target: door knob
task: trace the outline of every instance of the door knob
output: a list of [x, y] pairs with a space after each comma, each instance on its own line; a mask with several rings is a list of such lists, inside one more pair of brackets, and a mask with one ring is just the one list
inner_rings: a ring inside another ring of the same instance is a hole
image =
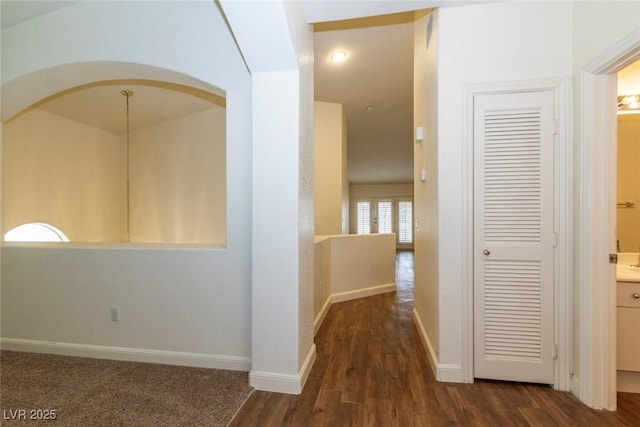
[[632, 298], [639, 299], [640, 299], [640, 295], [639, 293], [635, 293], [631, 295], [634, 297]]
[[483, 254], [486, 256], [490, 255], [490, 251], [488, 249], [484, 249], [486, 250], [483, 250]]

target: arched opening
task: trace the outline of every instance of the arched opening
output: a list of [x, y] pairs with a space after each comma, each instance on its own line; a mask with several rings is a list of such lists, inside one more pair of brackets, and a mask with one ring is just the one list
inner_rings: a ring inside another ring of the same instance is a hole
[[[61, 226], [75, 242], [129, 242], [226, 246], [226, 100], [222, 92], [167, 81], [143, 79], [97, 81], [69, 88], [38, 101], [14, 115], [4, 123], [3, 135], [4, 155], [3, 230], [9, 230], [17, 225], [32, 222], [34, 218]], [[131, 91], [133, 95], [125, 98], [122, 91]]]

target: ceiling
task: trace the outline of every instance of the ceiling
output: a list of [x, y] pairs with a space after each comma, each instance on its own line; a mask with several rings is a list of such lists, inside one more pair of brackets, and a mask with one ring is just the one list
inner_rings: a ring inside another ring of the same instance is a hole
[[34, 0], [1, 0], [1, 28], [3, 29], [29, 20], [65, 7], [78, 2], [78, 0], [73, 1], [51, 0], [42, 1]]
[[[366, 18], [315, 25], [314, 39], [315, 59], [315, 100], [342, 104], [345, 112], [347, 125], [347, 147], [348, 177], [351, 184], [382, 183], [409, 183], [413, 180], [413, 13], [404, 13], [370, 18]], [[347, 51], [347, 59], [340, 63], [334, 63], [328, 58], [336, 50]]]
[[[202, 111], [212, 108], [220, 108], [225, 106], [225, 99], [214, 94], [190, 87], [154, 81], [140, 80], [118, 80], [98, 83], [66, 91], [41, 101], [33, 107], [118, 134], [124, 133], [126, 129], [126, 99], [120, 92], [125, 89], [133, 91], [134, 95], [130, 99], [130, 129], [135, 130]], [[1, 21], [3, 29], [55, 11], [80, 1], [65, 1], [1, 0]]]
[[124, 90], [134, 91], [129, 100], [130, 118], [130, 130], [136, 130], [213, 108], [225, 107], [225, 100], [208, 92], [176, 85], [152, 81], [125, 80], [106, 82], [66, 92], [42, 101], [35, 107], [85, 124], [119, 134], [126, 132], [126, 97], [120, 93]]
[[[390, 183], [413, 182], [413, 37], [412, 12], [373, 17], [320, 23], [315, 25], [315, 100], [342, 104], [346, 113], [348, 141], [348, 175], [351, 183]], [[124, 97], [119, 93], [123, 89], [132, 89], [136, 94], [131, 98], [132, 118], [132, 129], [197, 112], [211, 107], [211, 102], [224, 105], [222, 98], [211, 99], [185, 92], [180, 88], [160, 87], [138, 82], [117, 82], [109, 85], [97, 85], [40, 103], [39, 108], [118, 133], [124, 131]], [[414, 1], [391, 2], [360, 2], [357, 7], [350, 1], [310, 1], [303, 4], [310, 22], [357, 16], [357, 12], [368, 7], [367, 14], [392, 12], [439, 5], [437, 1]], [[2, 29], [70, 5], [78, 1], [53, 1], [1, 0]], [[348, 58], [342, 64], [333, 64], [327, 58], [336, 49], [348, 51]], [[636, 79], [637, 71], [619, 73], [620, 85], [626, 87], [628, 78]]]
[[[351, 183], [373, 183], [412, 182], [413, 167], [412, 152], [412, 101], [413, 33], [410, 13], [391, 15], [381, 18], [357, 19], [316, 25], [315, 40], [315, 70], [316, 100], [343, 104], [347, 118], [348, 134], [348, 174]], [[119, 92], [124, 89], [134, 90], [134, 95], [130, 100], [132, 130], [211, 108], [210, 100], [188, 94], [174, 88], [161, 88], [133, 82], [117, 82], [113, 84], [101, 84], [53, 97], [37, 104], [40, 109], [116, 133], [125, 131], [125, 99]], [[24, 1], [2, 0], [2, 27], [5, 28], [68, 6], [78, 1]], [[354, 8], [339, 10], [345, 2], [305, 2], [306, 13], [314, 20], [328, 19], [332, 7], [339, 11], [332, 17], [353, 16]], [[416, 2], [400, 2], [396, 5], [386, 2], [370, 2], [374, 9], [386, 5], [380, 12], [403, 10], [416, 6]], [[328, 61], [329, 52], [338, 47], [348, 51], [348, 59], [337, 67]], [[364, 109], [370, 105], [374, 108], [370, 112]], [[321, 8], [316, 3], [324, 3]]]

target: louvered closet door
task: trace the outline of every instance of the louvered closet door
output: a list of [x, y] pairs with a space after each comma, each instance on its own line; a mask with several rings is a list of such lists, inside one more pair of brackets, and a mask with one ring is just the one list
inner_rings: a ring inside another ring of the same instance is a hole
[[549, 92], [527, 92], [514, 94], [489, 94], [476, 96], [474, 102], [474, 347], [475, 378], [482, 378], [543, 383], [553, 382], [553, 146], [553, 94]]

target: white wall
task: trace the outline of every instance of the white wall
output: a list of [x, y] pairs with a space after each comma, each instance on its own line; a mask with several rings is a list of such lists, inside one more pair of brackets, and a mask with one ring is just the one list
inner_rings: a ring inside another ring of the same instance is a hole
[[[572, 29], [573, 50], [572, 54], [574, 72], [578, 75], [580, 71], [591, 61], [638, 28], [640, 17], [640, 3], [615, 0], [613, 1], [573, 2], [572, 6], [573, 10]], [[577, 89], [580, 83], [580, 79], [573, 83]], [[580, 97], [580, 90], [574, 92], [576, 97]], [[573, 106], [577, 108], [579, 104]]]
[[316, 236], [314, 247], [314, 329], [317, 331], [321, 322], [319, 318], [324, 307], [327, 306], [324, 310], [328, 310], [328, 305], [330, 304], [331, 286], [331, 239], [327, 236]]
[[314, 84], [313, 63], [313, 30], [304, 17], [301, 2], [284, 2], [287, 19], [299, 71], [300, 92], [298, 101], [299, 117], [299, 182], [298, 195], [299, 199], [298, 218], [298, 227], [299, 273], [296, 285], [299, 290], [298, 323], [298, 374], [301, 378], [301, 390], [310, 374], [316, 355], [316, 347], [313, 340], [314, 332], [313, 326], [314, 264], [314, 212], [313, 117]]
[[[211, 249], [110, 247], [90, 245], [72, 247], [59, 245], [43, 247], [6, 246], [2, 248], [2, 348], [131, 360], [137, 360], [232, 369], [248, 370], [250, 366], [249, 354], [246, 348], [248, 316], [241, 311], [247, 304], [247, 291], [218, 285], [214, 279], [227, 269], [228, 256], [224, 250]], [[109, 309], [112, 305], [120, 307], [120, 322], [111, 322]]]
[[[422, 338], [432, 349], [430, 357], [438, 358], [440, 335], [439, 284], [438, 246], [440, 237], [438, 233], [438, 184], [440, 180], [438, 164], [438, 155], [440, 148], [438, 137], [438, 114], [437, 110], [438, 96], [439, 11], [430, 12], [417, 12], [414, 33], [414, 127], [424, 127], [424, 140], [420, 143], [414, 144], [414, 210], [414, 290], [415, 294], [414, 317], [417, 323], [421, 325], [427, 336]], [[427, 181], [421, 182], [421, 176], [423, 168], [427, 174]], [[426, 33], [431, 25], [431, 36], [428, 47]], [[447, 246], [452, 243], [448, 236], [441, 236]], [[443, 152], [448, 147], [442, 147]]]
[[33, 109], [6, 123], [4, 130], [3, 198], [5, 206], [3, 232], [25, 223], [36, 222], [48, 223], [60, 229], [72, 241], [90, 242], [109, 241], [122, 241], [125, 236], [125, 193], [124, 146], [119, 135], [96, 128], [38, 109]]
[[[297, 82], [298, 71], [253, 73], [253, 103], [255, 108], [253, 120], [253, 156], [262, 159], [253, 163], [253, 190], [262, 197], [254, 201], [253, 230], [253, 284], [252, 289], [254, 305], [253, 316], [252, 374], [257, 378], [267, 377], [267, 373], [286, 373], [294, 376], [298, 373], [299, 283], [299, 238], [297, 230], [299, 224], [298, 211], [298, 160], [299, 154], [297, 126], [288, 130], [285, 124], [291, 121], [290, 109], [298, 105], [299, 89], [293, 82]], [[271, 114], [262, 116], [260, 112], [268, 109]], [[279, 102], [275, 105], [269, 100], [279, 97]], [[279, 134], [277, 138], [270, 137], [275, 132]], [[288, 167], [276, 167], [285, 162]]]
[[334, 103], [321, 102], [315, 101], [314, 106], [314, 195], [315, 217], [314, 223], [316, 235], [329, 235], [342, 234], [344, 229], [348, 224], [348, 215], [344, 216], [344, 206], [346, 201], [348, 210], [349, 189], [346, 166], [346, 122], [342, 105]]
[[[214, 2], [175, 2], [80, 2], [33, 20], [5, 29], [2, 33], [2, 84], [3, 120], [45, 96], [90, 81], [118, 78], [148, 78], [184, 84], [226, 93], [227, 119], [227, 246], [225, 250], [203, 249], [158, 249], [121, 247], [64, 249], [54, 246], [46, 249], [9, 245], [2, 247], [2, 348], [11, 348], [7, 340], [36, 340], [69, 344], [63, 351], [83, 350], [89, 344], [115, 348], [119, 357], [160, 360], [170, 351], [173, 363], [196, 364], [249, 370], [251, 345], [250, 263], [251, 219], [251, 85], [250, 76], [226, 23]], [[117, 303], [122, 309], [122, 319], [118, 324], [109, 320], [109, 306]], [[99, 356], [105, 353], [99, 348], [90, 347], [88, 351]], [[48, 305], [46, 297], [61, 303]]]
[[243, 2], [220, 0], [221, 4], [252, 75], [252, 183], [253, 187], [252, 286], [252, 368], [249, 384], [259, 389], [300, 394], [315, 359], [315, 346], [313, 342], [314, 216], [313, 199], [313, 43], [311, 27], [303, 19], [300, 2], [253, 2], [249, 8]]
[[[456, 8], [439, 9], [438, 42], [438, 132], [437, 136], [438, 180], [438, 234], [439, 332], [438, 355], [439, 363], [447, 367], [452, 379], [460, 379], [456, 374], [460, 367], [463, 346], [461, 334], [461, 271], [459, 265], [464, 256], [461, 251], [462, 196], [461, 171], [463, 167], [461, 155], [462, 129], [462, 112], [461, 93], [463, 85], [491, 82], [508, 82], [520, 80], [557, 78], [568, 76], [572, 73], [571, 42], [572, 3], [568, 2], [509, 2]], [[428, 260], [421, 256], [416, 258], [416, 265]], [[420, 291], [416, 287], [416, 301]], [[539, 26], [544, 21], [544, 32]]]
[[395, 291], [396, 287], [395, 276], [395, 261], [396, 257], [395, 242], [396, 238], [394, 234], [369, 234], [367, 235], [350, 235], [316, 236], [315, 250], [314, 305], [314, 330], [318, 330], [331, 304], [333, 303]]
[[226, 245], [226, 161], [225, 108], [216, 107], [201, 112], [145, 128], [131, 133], [131, 156], [130, 160], [131, 180], [131, 241], [138, 242]]
[[348, 296], [364, 296], [360, 293], [366, 289], [370, 289], [387, 285], [386, 291], [395, 291], [395, 234], [372, 234], [370, 235], [349, 235], [332, 237], [330, 241], [331, 263], [330, 261], [331, 273], [330, 286], [334, 301], [338, 298], [342, 300], [352, 299]]

